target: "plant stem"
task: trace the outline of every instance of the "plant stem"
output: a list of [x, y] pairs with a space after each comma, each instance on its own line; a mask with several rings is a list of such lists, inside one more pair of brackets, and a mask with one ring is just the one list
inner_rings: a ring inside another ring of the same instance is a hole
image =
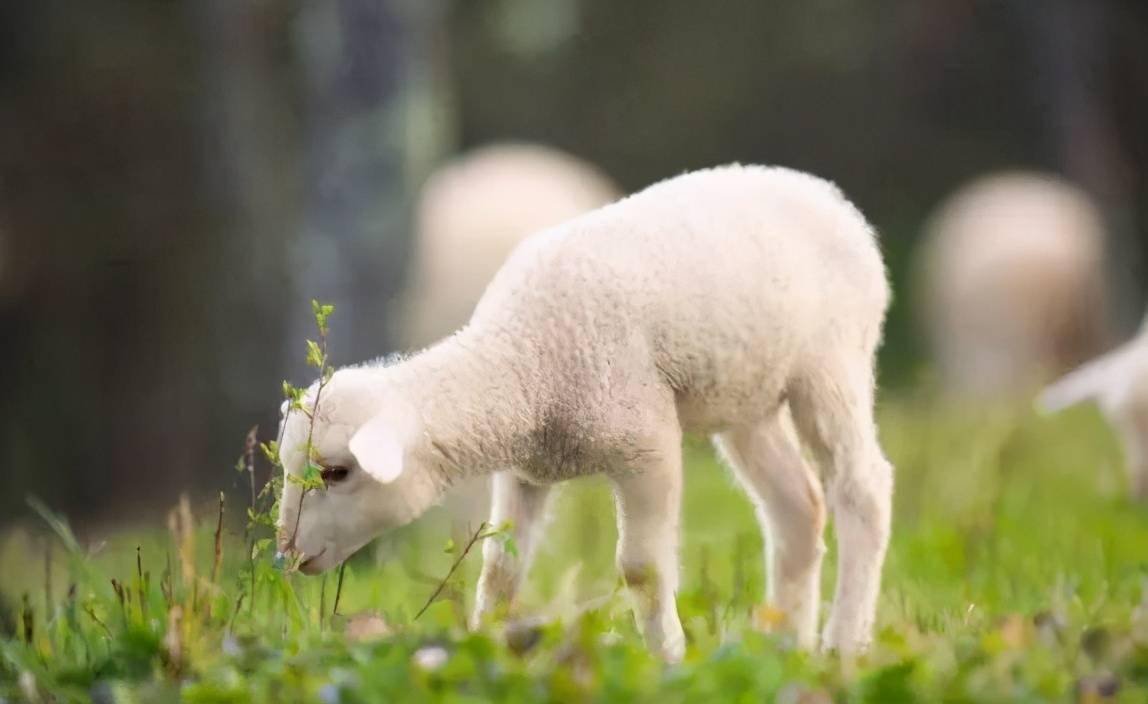
[[219, 498], [217, 524], [214, 536], [214, 555], [211, 576], [212, 583], [216, 584], [218, 580], [218, 575], [221, 567], [223, 550], [222, 541], [222, 534], [225, 505], [225, 496], [223, 492], [219, 492]]
[[[312, 405], [311, 411], [308, 415], [309, 423], [307, 439], [305, 449], [305, 467], [309, 467], [312, 461], [312, 453], [313, 447], [312, 443], [316, 417], [322, 393], [327, 383], [328, 377], [327, 372], [327, 340], [325, 328], [320, 327], [319, 334], [320, 340], [319, 344], [321, 352], [319, 371], [319, 380], [314, 401]], [[294, 546], [301, 520], [301, 512], [304, 499], [309, 489], [303, 488], [300, 493], [292, 535], [288, 545]]]
[[346, 562], [343, 562], [340, 566], [337, 582], [336, 592], [332, 611], [332, 615], [337, 615], [340, 602], [342, 588], [343, 584], [344, 574], [346, 566]]
[[483, 521], [468, 542], [463, 550], [454, 562], [448, 572], [414, 618], [417, 621], [421, 616], [434, 602], [445, 588], [449, 581], [477, 542], [484, 537], [484, 533], [488, 525], [487, 521]]

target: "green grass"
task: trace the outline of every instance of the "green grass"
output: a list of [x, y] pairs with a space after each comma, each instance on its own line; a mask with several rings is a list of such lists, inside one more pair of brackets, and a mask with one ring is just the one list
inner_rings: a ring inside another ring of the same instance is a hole
[[[760, 539], [749, 504], [705, 444], [689, 444], [679, 609], [690, 641], [685, 663], [665, 668], [643, 650], [613, 568], [614, 520], [604, 483], [590, 480], [563, 489], [551, 530], [523, 596], [523, 612], [546, 615], [548, 624], [510, 640], [500, 630], [469, 635], [462, 626], [480, 562], [476, 550], [437, 603], [416, 623], [411, 619], [454, 559], [442, 548], [449, 534], [440, 510], [354, 558], [346, 573], [338, 616], [331, 615], [336, 578], [284, 577], [259, 558], [255, 599], [250, 596], [242, 525], [227, 528], [221, 576], [210, 582], [215, 512], [211, 503], [196, 510], [195, 581], [187, 577], [169, 533], [156, 529], [112, 536], [98, 553], [71, 552], [55, 538], [51, 595], [45, 594], [45, 538], [14, 530], [0, 545], [0, 583], [9, 622], [0, 642], [0, 701], [50, 693], [59, 701], [336, 702], [416, 701], [689, 701], [882, 702], [1147, 701], [1148, 693], [1148, 510], [1127, 500], [1119, 452], [1098, 415], [1087, 409], [1046, 420], [1007, 411], [959, 413], [913, 398], [899, 398], [881, 408], [882, 440], [898, 471], [894, 533], [885, 572], [876, 645], [856, 660], [798, 653], [784, 637], [759, 633], [752, 624], [764, 581]], [[348, 614], [380, 612], [394, 632], [369, 641], [347, 638]], [[122, 607], [109, 581], [113, 576], [136, 594], [145, 580], [143, 608], [137, 595]], [[834, 576], [831, 536], [823, 594], [828, 601]], [[420, 665], [436, 647], [447, 655], [438, 667]], [[597, 608], [576, 617], [575, 605], [601, 597]], [[25, 611], [33, 625], [30, 642], [23, 638]], [[147, 580], [137, 578], [136, 545]], [[170, 555], [170, 595], [163, 594]]]

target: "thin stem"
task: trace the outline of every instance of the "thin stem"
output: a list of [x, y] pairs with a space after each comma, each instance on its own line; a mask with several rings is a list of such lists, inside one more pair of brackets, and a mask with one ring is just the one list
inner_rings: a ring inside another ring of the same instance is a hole
[[242, 606], [246, 593], [240, 592], [236, 600], [233, 611], [228, 623], [227, 630], [232, 632], [235, 620]]
[[83, 609], [87, 614], [105, 633], [110, 644], [114, 639], [112, 633], [108, 627], [94, 612], [90, 605], [84, 604]]
[[[250, 517], [257, 516], [257, 508], [258, 494], [256, 490], [255, 471], [255, 449], [258, 443], [258, 432], [259, 426], [255, 425], [249, 431], [245, 439], [244, 454], [245, 469], [248, 474], [250, 486]], [[255, 537], [254, 532], [253, 518], [249, 518], [245, 531], [248, 543], [247, 548], [250, 582], [249, 586], [250, 594], [249, 608], [252, 614], [255, 601], [256, 575], [254, 548]], [[220, 499], [220, 527], [222, 526], [223, 496], [221, 492]], [[218, 540], [219, 534], [217, 531], [217, 554], [219, 550]]]
[[[309, 420], [308, 434], [305, 449], [305, 458], [306, 466], [309, 467], [312, 461], [312, 443], [316, 417], [322, 393], [328, 381], [327, 368], [327, 339], [325, 330], [320, 327], [319, 334], [320, 340], [319, 344], [321, 352], [319, 371], [319, 381], [314, 402], [309, 414], [304, 408], [304, 413], [308, 416]], [[300, 492], [296, 513], [296, 519], [291, 538], [287, 545], [294, 546], [301, 521], [301, 512], [304, 499], [309, 489], [304, 487]]]
[[461, 553], [454, 562], [448, 572], [414, 618], [417, 621], [423, 614], [435, 601], [445, 588], [454, 574], [477, 542], [484, 537], [488, 537], [484, 533], [488, 525], [487, 521], [483, 521], [470, 539]]
[[340, 566], [337, 582], [336, 592], [332, 611], [332, 615], [337, 615], [339, 607], [344, 577], [344, 573], [346, 568], [346, 562], [343, 562]]
[[249, 431], [245, 439], [244, 455], [245, 467], [249, 477], [252, 515], [256, 510], [257, 496], [255, 474], [255, 450], [258, 443], [258, 432], [259, 426], [255, 425]]
[[327, 574], [323, 574], [321, 584], [319, 608], [318, 614], [319, 616], [319, 627], [321, 631], [323, 629], [325, 612], [327, 581]]
[[147, 607], [146, 590], [142, 565], [142, 550], [140, 545], [137, 545], [136, 552], [137, 582], [137, 589], [141, 619], [146, 623], [148, 619]]
[[[211, 581], [212, 585], [218, 585], [218, 577], [221, 567], [223, 551], [222, 536], [225, 502], [224, 494], [221, 490], [219, 494], [218, 514], [217, 525], [214, 536], [214, 554], [211, 575]], [[209, 601], [208, 610], [208, 615], [211, 616], [212, 607]]]

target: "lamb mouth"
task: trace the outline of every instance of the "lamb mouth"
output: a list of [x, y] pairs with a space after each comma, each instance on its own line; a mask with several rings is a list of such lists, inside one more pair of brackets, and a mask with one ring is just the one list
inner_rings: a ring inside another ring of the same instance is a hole
[[306, 568], [319, 558], [323, 556], [327, 550], [325, 546], [320, 552], [312, 556], [311, 556], [299, 563], [298, 568], [301, 572], [306, 572]]

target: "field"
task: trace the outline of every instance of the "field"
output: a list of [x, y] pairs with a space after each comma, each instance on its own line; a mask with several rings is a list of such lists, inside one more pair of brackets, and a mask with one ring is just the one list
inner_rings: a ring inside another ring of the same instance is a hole
[[[761, 542], [749, 503], [701, 441], [688, 444], [680, 610], [690, 643], [684, 664], [665, 668], [643, 650], [613, 569], [614, 512], [605, 485], [591, 481], [566, 487], [555, 505], [551, 534], [528, 581], [519, 617], [507, 628], [469, 634], [463, 626], [480, 559], [477, 549], [467, 556], [436, 602], [416, 621], [414, 617], [462, 552], [460, 543], [445, 549], [450, 530], [441, 510], [367, 549], [350, 561], [337, 599], [337, 577], [286, 576], [272, 567], [266, 543], [256, 543], [257, 559], [249, 560], [252, 539], [270, 536], [267, 526], [245, 526], [246, 496], [229, 493], [219, 549], [214, 545], [219, 510], [214, 499], [174, 513], [171, 527], [109, 536], [102, 549], [73, 543], [68, 528], [52, 520], [10, 533], [0, 545], [0, 622], [0, 701], [200, 702], [559, 701], [883, 702], [1146, 701], [1148, 697], [1148, 510], [1127, 500], [1119, 452], [1097, 413], [1087, 408], [1046, 420], [1022, 409], [969, 413], [941, 409], [924, 398], [885, 398], [880, 413], [884, 445], [898, 469], [893, 539], [886, 568], [876, 644], [864, 658], [848, 659], [798, 652], [781, 636], [763, 633], [775, 617], [759, 603], [763, 585]], [[832, 537], [823, 597], [828, 601], [834, 576]]]

